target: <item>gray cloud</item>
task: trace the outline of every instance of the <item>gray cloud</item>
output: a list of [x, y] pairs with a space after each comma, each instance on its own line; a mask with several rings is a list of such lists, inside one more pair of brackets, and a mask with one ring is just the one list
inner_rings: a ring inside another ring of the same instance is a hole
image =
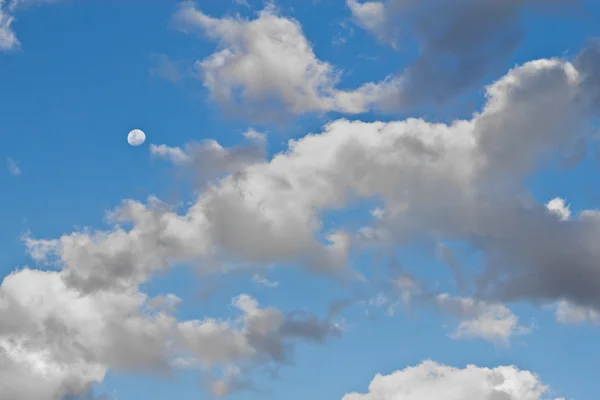
[[[0, 288], [0, 389], [7, 400], [41, 400], [86, 395], [93, 384], [101, 382], [108, 370], [147, 372], [169, 374], [172, 367], [185, 368], [200, 366], [206, 371], [221, 369], [227, 372], [209, 387], [217, 394], [245, 388], [256, 368], [265, 365], [288, 363], [294, 351], [295, 341], [304, 339], [318, 344], [334, 333], [333, 323], [330, 319], [322, 320], [309, 313], [299, 319], [292, 313], [284, 313], [274, 308], [260, 308], [257, 301], [243, 293], [232, 302], [239, 311], [239, 316], [230, 320], [211, 319], [179, 321], [169, 314], [169, 307], [156, 308], [162, 303], [178, 303], [174, 294], [148, 300], [146, 295], [135, 289], [128, 289], [120, 292], [99, 290], [92, 293], [83, 293], [68, 286], [61, 272], [48, 272], [24, 269], [15, 272], [5, 278]], [[34, 378], [36, 385], [28, 384]]]
[[441, 261], [443, 261], [451, 270], [458, 286], [461, 291], [464, 289], [464, 283], [465, 285], [463, 274], [462, 267], [458, 261], [452, 249], [449, 248], [443, 244], [439, 244], [437, 248], [437, 254]]
[[541, 9], [554, 5], [574, 5], [577, 1], [563, 0], [462, 0], [450, 2], [439, 0], [394, 0], [370, 1], [346, 0], [356, 22], [372, 33], [381, 41], [399, 47], [412, 36], [419, 47], [419, 57], [401, 75], [401, 89], [382, 106], [387, 110], [403, 109], [430, 104], [441, 105], [460, 94], [466, 89], [480, 83], [489, 73], [498, 73], [498, 68], [504, 68], [509, 57], [522, 41], [524, 35], [521, 23], [521, 16], [526, 7]]
[[243, 168], [266, 159], [266, 136], [251, 129], [243, 134], [249, 144], [225, 149], [217, 142], [213, 140], [206, 140], [200, 143], [195, 142], [187, 144], [183, 149], [178, 147], [170, 147], [164, 144], [158, 145], [151, 144], [150, 151], [153, 156], [166, 159], [176, 165], [193, 171], [201, 183], [228, 175], [240, 172]]
[[591, 101], [592, 106], [596, 113], [600, 112], [600, 39], [595, 38], [590, 40], [589, 41], [588, 46], [578, 55], [574, 61], [574, 64], [578, 70], [582, 72], [582, 85], [590, 88], [586, 94], [588, 98], [581, 100], [584, 101]]

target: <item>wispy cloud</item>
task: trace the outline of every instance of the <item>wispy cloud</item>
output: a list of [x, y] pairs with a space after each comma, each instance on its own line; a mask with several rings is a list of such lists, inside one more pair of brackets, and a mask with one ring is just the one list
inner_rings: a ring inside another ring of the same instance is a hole
[[19, 46], [19, 42], [11, 26], [14, 20], [14, 17], [6, 11], [4, 6], [6, 1], [0, 0], [0, 51], [4, 51], [11, 50]]
[[252, 281], [260, 285], [268, 287], [273, 288], [277, 287], [280, 283], [275, 281], [270, 281], [270, 280], [264, 277], [257, 274], [256, 274], [252, 277]]
[[12, 25], [15, 20], [15, 13], [20, 9], [35, 5], [40, 5], [46, 3], [56, 3], [64, 0], [0, 0], [0, 52], [5, 51], [9, 51], [17, 49], [20, 47], [20, 43], [13, 29]]
[[7, 162], [7, 166], [10, 173], [14, 176], [19, 176], [23, 173], [19, 166], [17, 162], [13, 159], [8, 157]]
[[171, 82], [176, 83], [180, 81], [184, 78], [184, 74], [177, 63], [170, 59], [167, 55], [161, 54], [153, 54], [152, 57], [153, 66], [150, 69], [150, 75], [167, 80]]

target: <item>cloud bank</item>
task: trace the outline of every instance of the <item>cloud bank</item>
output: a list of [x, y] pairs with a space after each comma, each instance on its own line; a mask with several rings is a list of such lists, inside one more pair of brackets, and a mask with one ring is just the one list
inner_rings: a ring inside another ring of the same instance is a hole
[[[23, 237], [31, 258], [52, 270], [21, 268], [4, 278], [0, 287], [0, 389], [7, 400], [39, 400], [85, 395], [112, 370], [169, 373], [177, 369], [197, 368], [211, 394], [222, 396], [255, 387], [254, 376], [261, 367], [288, 364], [299, 340], [320, 344], [342, 333], [335, 306], [324, 318], [305, 311], [285, 311], [263, 305], [244, 292], [230, 301], [236, 314], [229, 318], [177, 319], [176, 310], [183, 300], [171, 293], [151, 298], [140, 289], [157, 274], [182, 263], [204, 274], [223, 274], [236, 270], [252, 271], [255, 283], [274, 288], [278, 285], [261, 276], [269, 267], [305, 269], [315, 277], [356, 279], [352, 254], [370, 246], [399, 249], [414, 243], [434, 244], [439, 256], [451, 269], [465, 294], [433, 293], [416, 281], [400, 276], [395, 283], [399, 299], [376, 298], [372, 304], [393, 310], [399, 304], [425, 305], [457, 321], [450, 338], [476, 338], [503, 343], [528, 331], [509, 307], [511, 303], [555, 304], [556, 319], [562, 323], [597, 322], [600, 310], [599, 269], [600, 210], [573, 211], [562, 197], [536, 202], [526, 186], [526, 180], [542, 168], [592, 143], [600, 101], [600, 45], [593, 41], [574, 60], [556, 58], [535, 60], [516, 67], [485, 88], [486, 102], [472, 117], [444, 124], [416, 118], [369, 122], [341, 119], [327, 123], [320, 131], [289, 142], [285, 150], [268, 158], [266, 136], [251, 130], [244, 135], [248, 143], [227, 149], [213, 139], [179, 146], [160, 144], [150, 146], [151, 155], [196, 172], [203, 182], [191, 205], [182, 212], [151, 196], [147, 201], [127, 200], [108, 214], [106, 229], [83, 229], [52, 238]], [[415, 28], [425, 50], [413, 68], [378, 83], [366, 83], [355, 90], [338, 89], [341, 71], [316, 57], [298, 22], [281, 16], [274, 7], [267, 7], [254, 19], [209, 17], [188, 1], [180, 5], [173, 19], [180, 30], [201, 33], [217, 43], [216, 51], [196, 64], [198, 73], [213, 98], [224, 108], [242, 115], [263, 118], [333, 111], [349, 114], [408, 107], [430, 98], [440, 102], [483, 76], [492, 66], [492, 58], [507, 56], [518, 42], [518, 16], [531, 1], [460, 2], [441, 26], [436, 18], [418, 18]], [[541, 400], [548, 390], [533, 373], [512, 367], [458, 369], [429, 361], [373, 380], [366, 394], [348, 393], [343, 400], [431, 399], [458, 400], [463, 398]], [[396, 33], [390, 21], [397, 9], [420, 12], [413, 1], [363, 2], [347, 1], [355, 20], [381, 40], [395, 44]], [[376, 200], [380, 205], [365, 225], [355, 230], [326, 224], [325, 213], [343, 209], [357, 200]], [[463, 243], [482, 255], [478, 271], [463, 271], [446, 244]], [[14, 4], [0, 1], [0, 45], [8, 49], [18, 45], [11, 27]], [[452, 74], [439, 77], [440, 57], [449, 57], [472, 76], [467, 82]], [[440, 12], [446, 10], [441, 1], [424, 2]], [[480, 50], [488, 45], [496, 52], [493, 56]], [[466, 36], [467, 27], [478, 35]], [[486, 17], [475, 23], [474, 14]]]

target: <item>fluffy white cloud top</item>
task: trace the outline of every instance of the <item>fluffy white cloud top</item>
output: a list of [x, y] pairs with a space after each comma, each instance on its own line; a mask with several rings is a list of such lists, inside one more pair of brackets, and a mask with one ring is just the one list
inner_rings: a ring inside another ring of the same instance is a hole
[[281, 16], [273, 5], [268, 6], [251, 20], [234, 17], [213, 18], [200, 11], [193, 2], [182, 2], [173, 18], [174, 22], [183, 32], [199, 32], [218, 44], [217, 52], [196, 63], [196, 68], [206, 87], [225, 112], [242, 115], [248, 119], [280, 119], [285, 115], [290, 116], [313, 112], [337, 111], [352, 114], [365, 112], [381, 101], [394, 86], [394, 82], [368, 83], [355, 90], [343, 90], [336, 88], [343, 72], [329, 63], [321, 60], [315, 54], [298, 21]]
[[469, 365], [462, 369], [439, 364], [432, 361], [426, 361], [421, 364], [394, 372], [388, 375], [377, 375], [370, 384], [368, 393], [363, 394], [355, 393], [346, 394], [341, 400], [460, 400], [467, 399], [490, 400], [548, 400], [549, 390], [534, 373], [511, 366], [502, 366], [494, 368], [485, 368]]

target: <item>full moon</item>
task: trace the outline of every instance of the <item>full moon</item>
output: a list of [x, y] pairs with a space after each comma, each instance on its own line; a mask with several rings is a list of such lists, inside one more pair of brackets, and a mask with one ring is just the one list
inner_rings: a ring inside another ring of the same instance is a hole
[[130, 131], [127, 137], [127, 139], [128, 143], [132, 146], [138, 146], [142, 145], [145, 141], [146, 140], [146, 136], [144, 132], [138, 129], [133, 129], [135, 130]]

